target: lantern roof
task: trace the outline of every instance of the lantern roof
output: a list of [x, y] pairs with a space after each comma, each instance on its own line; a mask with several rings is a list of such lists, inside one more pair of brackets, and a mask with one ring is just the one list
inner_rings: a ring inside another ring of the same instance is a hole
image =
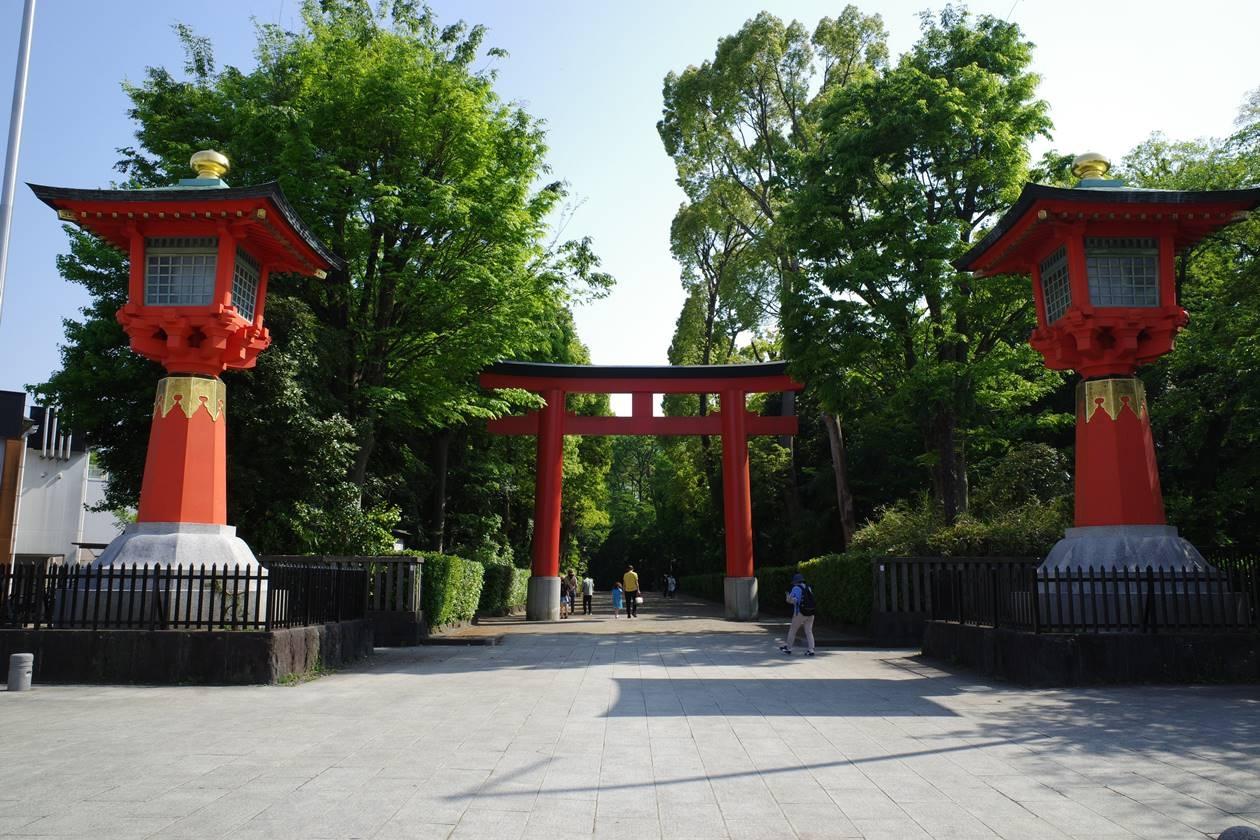
[[1249, 211], [1260, 205], [1260, 187], [1231, 190], [1196, 191], [1128, 188], [1119, 181], [1090, 177], [1075, 188], [1063, 188], [1031, 183], [1026, 184], [1017, 200], [984, 238], [953, 263], [956, 268], [986, 276], [1004, 273], [1027, 273], [1039, 254], [1064, 223], [1104, 221], [1151, 225], [1153, 236], [1171, 228], [1178, 250], [1186, 248], [1218, 229], [1245, 218]]
[[130, 237], [129, 228], [137, 220], [249, 221], [259, 243], [268, 246], [268, 255], [274, 271], [321, 277], [329, 270], [342, 268], [345, 264], [309, 230], [287, 199], [277, 181], [243, 187], [229, 187], [216, 178], [200, 177], [183, 181], [179, 187], [134, 190], [116, 189], [79, 189], [27, 184], [38, 198], [56, 211], [61, 219], [88, 229], [120, 249], [127, 250]]

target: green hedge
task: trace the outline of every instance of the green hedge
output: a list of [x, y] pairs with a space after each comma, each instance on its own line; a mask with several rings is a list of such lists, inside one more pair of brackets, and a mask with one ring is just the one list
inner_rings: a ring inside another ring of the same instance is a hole
[[[783, 597], [790, 587], [791, 577], [799, 571], [814, 589], [820, 621], [832, 624], [865, 625], [869, 622], [873, 596], [872, 555], [866, 552], [852, 551], [845, 554], [824, 555], [794, 566], [763, 567], [756, 570], [760, 608], [763, 613], [786, 615], [790, 609]], [[680, 576], [679, 587], [685, 593], [719, 602], [724, 601], [724, 573]]]
[[872, 556], [864, 552], [852, 551], [847, 553], [826, 555], [801, 563], [799, 569], [814, 590], [819, 616], [828, 623], [865, 626], [869, 623], [873, 596]]
[[761, 612], [769, 614], [790, 615], [792, 609], [786, 600], [786, 593], [791, 589], [791, 580], [798, 570], [797, 566], [773, 566], [756, 569], [755, 573], [758, 583], [759, 604]]
[[706, 574], [686, 575], [678, 577], [678, 589], [687, 594], [713, 601], [724, 602], [725, 597], [724, 588], [725, 575], [721, 573], [710, 573]]
[[418, 553], [424, 560], [422, 575], [422, 606], [427, 623], [431, 628], [470, 620], [474, 617], [481, 597], [485, 576], [485, 568], [479, 563], [451, 555], [432, 553]]
[[517, 568], [509, 565], [487, 564], [484, 568], [484, 584], [477, 609], [478, 612], [491, 615], [503, 615], [525, 604], [530, 570]]

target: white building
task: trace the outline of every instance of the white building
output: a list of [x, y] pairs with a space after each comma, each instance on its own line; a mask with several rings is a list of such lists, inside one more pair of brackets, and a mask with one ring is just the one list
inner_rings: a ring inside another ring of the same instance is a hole
[[104, 499], [106, 475], [95, 466], [82, 438], [59, 426], [57, 412], [33, 405], [28, 417], [24, 411], [25, 395], [0, 391], [0, 413], [12, 415], [16, 407], [18, 417], [0, 417], [0, 435], [7, 439], [0, 446], [0, 562], [9, 562], [11, 557], [53, 557], [55, 562], [87, 562], [106, 544], [122, 530], [113, 512], [90, 510]]

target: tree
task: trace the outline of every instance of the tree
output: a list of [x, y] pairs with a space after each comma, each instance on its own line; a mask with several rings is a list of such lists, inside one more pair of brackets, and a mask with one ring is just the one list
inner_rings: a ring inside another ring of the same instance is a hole
[[787, 227], [803, 261], [800, 281], [787, 296], [786, 336], [791, 354], [808, 379], [841, 404], [890, 400], [920, 428], [935, 493], [949, 523], [967, 508], [967, 434], [983, 414], [1029, 406], [1058, 384], [1024, 343], [1034, 313], [1022, 280], [996, 279], [977, 284], [950, 266], [983, 227], [1009, 205], [1028, 170], [1028, 142], [1049, 130], [1045, 104], [1035, 99], [1037, 77], [1030, 72], [1031, 47], [1014, 24], [948, 7], [937, 17], [924, 13], [922, 38], [893, 68], [836, 90], [822, 106], [816, 144], [804, 157]]
[[[164, 68], [150, 68], [141, 84], [126, 85], [138, 143], [121, 151], [119, 169], [133, 187], [168, 185], [182, 175], [191, 151], [220, 148], [234, 163], [230, 178], [239, 184], [278, 180], [303, 219], [346, 263], [324, 281], [275, 279], [267, 312], [276, 341], [254, 374], [233, 375], [235, 426], [232, 496], [260, 504], [238, 512], [244, 534], [267, 507], [265, 489], [292, 483], [291, 465], [304, 457], [319, 471], [310, 481], [333, 494], [322, 500], [301, 499], [303, 523], [324, 517], [325, 531], [291, 528], [275, 540], [292, 550], [329, 545], [359, 527], [337, 527], [339, 511], [354, 511], [383, 527], [373, 513], [399, 506], [408, 532], [444, 536], [445, 494], [410, 493], [409, 482], [444, 477], [441, 454], [468, 423], [511, 409], [515, 398], [480, 391], [475, 373], [496, 359], [546, 354], [568, 300], [604, 292], [610, 283], [588, 241], [547, 242], [547, 216], [564, 197], [563, 184], [545, 180], [543, 128], [530, 115], [495, 95], [493, 70], [474, 70], [474, 61], [503, 54], [481, 46], [485, 30], [460, 23], [442, 28], [430, 11], [408, 2], [382, 3], [378, 11], [358, 0], [305, 0], [300, 32], [260, 24], [254, 69], [217, 68], [210, 43], [181, 25], [175, 29], [188, 54], [182, 78]], [[136, 498], [140, 453], [155, 372], [126, 355], [124, 338], [112, 321], [119, 293], [93, 289], [96, 298], [85, 322], [71, 328], [65, 366], [42, 390], [91, 425], [114, 473], [113, 499]], [[239, 407], [256, 398], [260, 420], [296, 410], [311, 422], [292, 426], [247, 422]], [[83, 375], [86, 362], [128, 359], [95, 384]], [[257, 492], [240, 478], [249, 452], [257, 453]], [[128, 411], [99, 404], [103, 388], [132, 402]], [[97, 264], [86, 258], [70, 269], [94, 283]], [[421, 497], [441, 512], [418, 509]], [[267, 387], [246, 395], [254, 380]]]
[[[664, 115], [657, 128], [668, 153], [674, 158], [680, 184], [690, 200], [675, 219], [675, 252], [692, 250], [679, 245], [679, 232], [712, 231], [723, 238], [724, 252], [733, 243], [762, 265], [747, 276], [758, 279], [764, 292], [754, 296], [733, 286], [725, 290], [727, 297], [774, 300], [774, 306], [763, 306], [759, 317], [777, 319], [779, 298], [800, 264], [781, 224], [781, 213], [797, 184], [800, 157], [816, 144], [818, 110], [836, 91], [870, 77], [887, 62], [886, 36], [880, 16], [863, 16], [854, 6], [847, 6], [838, 19], [824, 18], [811, 35], [798, 21], [787, 24], [765, 11], [746, 23], [737, 34], [720, 40], [713, 60], [664, 79]], [[850, 500], [843, 448], [833, 451], [833, 468], [841, 511]], [[852, 535], [852, 514], [841, 516], [844, 544]], [[839, 411], [840, 405], [824, 404], [825, 412]]]

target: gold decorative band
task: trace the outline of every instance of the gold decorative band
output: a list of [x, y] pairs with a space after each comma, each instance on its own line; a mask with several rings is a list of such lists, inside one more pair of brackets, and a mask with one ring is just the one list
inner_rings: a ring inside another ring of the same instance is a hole
[[1138, 378], [1117, 378], [1115, 379], [1087, 380], [1078, 384], [1076, 392], [1078, 416], [1084, 414], [1085, 422], [1090, 422], [1100, 408], [1114, 422], [1126, 406], [1139, 418], [1147, 415], [1146, 395], [1143, 383]]
[[189, 419], [200, 409], [204, 407], [213, 421], [217, 421], [226, 411], [226, 388], [221, 379], [187, 376], [171, 376], [160, 380], [157, 386], [155, 405], [155, 415], [165, 418], [176, 407]]

